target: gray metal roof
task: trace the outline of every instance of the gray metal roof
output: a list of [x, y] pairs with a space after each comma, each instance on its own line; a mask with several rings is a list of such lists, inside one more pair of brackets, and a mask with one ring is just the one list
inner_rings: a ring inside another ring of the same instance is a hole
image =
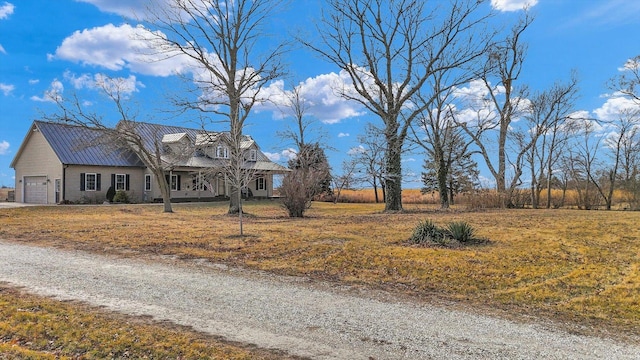
[[108, 141], [103, 130], [58, 123], [35, 121], [35, 129], [41, 132], [63, 164], [78, 165], [116, 166], [129, 167], [140, 167], [144, 165], [134, 153], [115, 147], [112, 142]]
[[[133, 153], [115, 146], [115, 142], [110, 139], [107, 131], [99, 129], [59, 123], [35, 121], [34, 127], [41, 132], [63, 164], [76, 165], [121, 166], [144, 167], [142, 161]], [[211, 142], [213, 133], [201, 130], [175, 126], [126, 121], [121, 121], [116, 127], [128, 126], [140, 135], [147, 149], [154, 149], [156, 142], [160, 144], [163, 140], [171, 142], [185, 137], [191, 141], [194, 146], [200, 141], [200, 147]], [[171, 157], [168, 153], [163, 156], [163, 160], [170, 162], [177, 166], [201, 168], [221, 166], [221, 159], [212, 159], [196, 151], [193, 156], [184, 159], [169, 161]], [[245, 167], [263, 171], [286, 172], [288, 169], [269, 160], [262, 152], [257, 150], [257, 161], [247, 163]], [[245, 149], [254, 146], [258, 149], [257, 145], [251, 137], [245, 135], [241, 147]], [[217, 133], [219, 135], [229, 136], [225, 133]]]

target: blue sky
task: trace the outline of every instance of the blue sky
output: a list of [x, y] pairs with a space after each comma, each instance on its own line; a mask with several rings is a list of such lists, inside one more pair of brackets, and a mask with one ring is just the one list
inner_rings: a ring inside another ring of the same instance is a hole
[[[32, 121], [57, 111], [45, 94], [53, 90], [78, 93], [96, 109], [108, 108], [90, 85], [101, 76], [122, 77], [130, 84], [131, 98], [140, 110], [136, 120], [197, 127], [191, 117], [171, 118], [159, 110], [166, 108], [165, 94], [181, 86], [179, 78], [170, 74], [184, 64], [172, 63], [150, 63], [139, 60], [133, 35], [139, 22], [134, 14], [141, 14], [145, 0], [0, 0], [0, 135], [0, 185], [13, 186], [15, 182], [13, 170], [10, 165]], [[627, 60], [640, 54], [640, 2], [627, 0], [494, 0], [484, 6], [495, 8], [497, 14], [492, 20], [499, 26], [509, 27], [520, 15], [523, 5], [528, 4], [536, 20], [524, 35], [529, 50], [520, 81], [534, 90], [550, 87], [555, 81], [568, 80], [571, 70], [576, 70], [580, 81], [580, 97], [576, 108], [603, 119], [622, 105], [606, 84], [609, 79], [619, 74]], [[290, 88], [292, 84], [304, 83], [304, 93], [315, 104], [308, 113], [317, 120], [316, 128], [326, 134], [325, 141], [333, 147], [327, 154], [336, 171], [349, 150], [358, 146], [357, 136], [363, 133], [365, 124], [377, 121], [361, 107], [338, 98], [330, 91], [329, 84], [340, 79], [339, 70], [306, 49], [296, 49], [286, 56], [289, 76], [278, 83], [271, 84], [271, 89]], [[273, 135], [290, 123], [276, 108], [264, 106], [255, 109], [244, 132], [255, 138], [263, 151], [278, 162], [285, 163], [292, 145]], [[323, 4], [322, 0], [296, 0], [274, 16], [274, 32], [286, 38], [293, 31], [314, 31], [312, 26]], [[404, 166], [410, 172], [420, 174], [423, 155], [418, 153], [405, 155]], [[420, 187], [416, 180], [409, 177], [404, 187]], [[220, 124], [210, 130], [226, 130]], [[108, 110], [104, 110], [105, 119], [110, 118]]]

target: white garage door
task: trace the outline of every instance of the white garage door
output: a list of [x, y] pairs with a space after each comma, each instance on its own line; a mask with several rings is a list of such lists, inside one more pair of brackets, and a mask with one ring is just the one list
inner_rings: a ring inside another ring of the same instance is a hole
[[43, 204], [47, 204], [47, 184], [45, 176], [33, 176], [29, 177], [24, 177], [24, 203]]

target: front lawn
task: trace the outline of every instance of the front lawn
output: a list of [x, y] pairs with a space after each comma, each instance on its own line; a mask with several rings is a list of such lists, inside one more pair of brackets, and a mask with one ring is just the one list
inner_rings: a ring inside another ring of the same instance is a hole
[[[299, 275], [371, 288], [382, 288], [417, 299], [450, 301], [480, 309], [493, 309], [517, 316], [535, 316], [575, 324], [577, 328], [590, 328], [622, 334], [640, 335], [640, 213], [619, 211], [533, 210], [450, 211], [441, 212], [424, 205], [406, 205], [404, 214], [382, 214], [383, 204], [348, 204], [314, 203], [304, 219], [290, 219], [277, 202], [245, 202], [244, 237], [239, 236], [238, 218], [226, 215], [227, 203], [174, 204], [175, 213], [165, 215], [159, 205], [30, 207], [4, 210], [0, 213], [0, 238], [34, 244], [122, 254], [127, 256], [174, 255], [184, 258], [197, 258], [291, 275]], [[417, 224], [427, 219], [441, 226], [457, 221], [465, 221], [475, 228], [479, 237], [490, 240], [490, 243], [458, 248], [408, 246], [406, 241]]]

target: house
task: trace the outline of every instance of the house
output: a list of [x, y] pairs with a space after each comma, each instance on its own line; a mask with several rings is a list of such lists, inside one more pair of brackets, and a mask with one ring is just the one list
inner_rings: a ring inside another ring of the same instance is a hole
[[[117, 191], [125, 191], [132, 202], [152, 202], [161, 200], [161, 192], [154, 175], [135, 153], [114, 145], [104, 130], [60, 123], [34, 121], [10, 166], [16, 170], [15, 198], [16, 202], [43, 204], [74, 203], [102, 203], [106, 198], [107, 191], [111, 186]], [[157, 144], [166, 171], [165, 178], [170, 188], [172, 201], [205, 201], [228, 198], [231, 187], [222, 170], [229, 160], [229, 134], [222, 132], [210, 132], [197, 129], [138, 122], [126, 122], [143, 139], [144, 147], [154, 153]], [[273, 176], [289, 171], [284, 167], [272, 162], [263, 154], [255, 141], [245, 134], [240, 147], [245, 155], [244, 168], [249, 169], [254, 175], [252, 180], [243, 191], [246, 196], [273, 197]]]

